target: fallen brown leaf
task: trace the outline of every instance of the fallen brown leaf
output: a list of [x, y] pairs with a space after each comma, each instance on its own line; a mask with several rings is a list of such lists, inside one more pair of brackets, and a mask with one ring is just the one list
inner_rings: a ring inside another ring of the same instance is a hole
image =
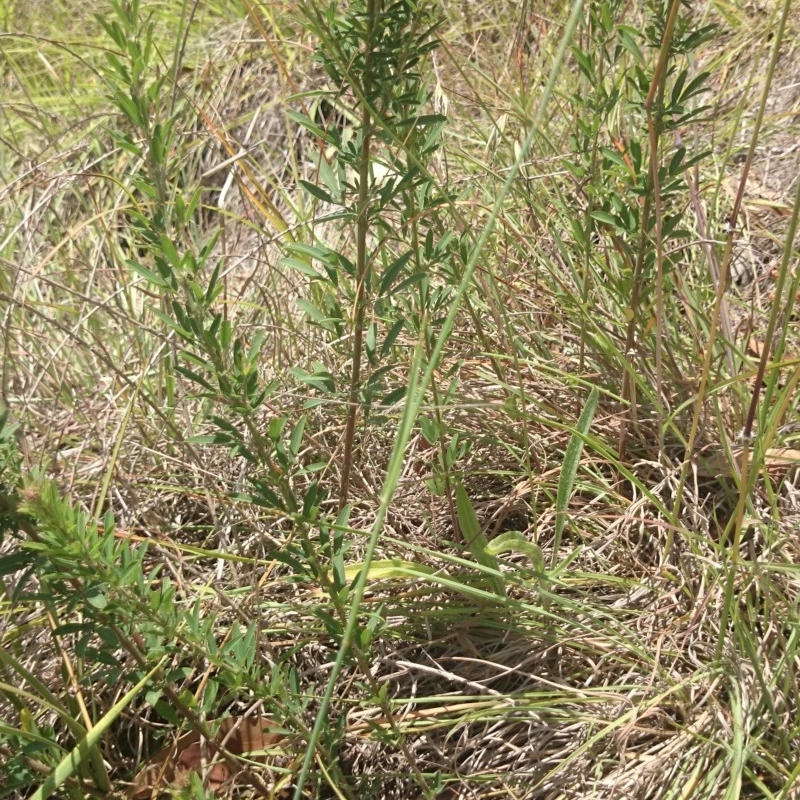
[[[232, 780], [231, 768], [207, 741], [195, 730], [182, 735], [171, 745], [160, 750], [135, 777], [129, 796], [130, 800], [148, 800], [166, 790], [180, 788], [187, 784], [191, 773], [204, 774], [207, 787], [217, 792]], [[269, 757], [268, 750], [278, 744], [285, 738], [283, 734], [275, 732], [277, 724], [269, 718], [256, 716], [244, 717], [227, 717], [222, 720], [212, 741], [218, 748], [222, 747], [233, 755], [249, 754], [251, 759], [265, 763]], [[213, 727], [215, 722], [209, 721], [209, 726]]]

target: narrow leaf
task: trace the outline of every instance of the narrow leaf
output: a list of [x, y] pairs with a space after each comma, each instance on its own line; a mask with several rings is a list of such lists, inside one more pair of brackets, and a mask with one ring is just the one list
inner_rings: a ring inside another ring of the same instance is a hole
[[383, 296], [392, 285], [405, 266], [407, 265], [413, 252], [409, 250], [387, 267], [382, 277], [379, 289], [379, 296]]
[[556, 505], [556, 520], [551, 567], [555, 569], [560, 544], [567, 517], [567, 512], [584, 445], [584, 441], [593, 420], [599, 398], [598, 388], [593, 387], [590, 393], [585, 406], [569, 442], [565, 455], [558, 487]]
[[478, 563], [496, 574], [487, 574], [487, 579], [494, 593], [503, 598], [506, 596], [504, 583], [499, 571], [497, 558], [487, 552], [488, 541], [482, 530], [469, 497], [463, 486], [459, 483], [456, 487], [456, 506], [458, 522], [467, 547]]
[[308, 181], [300, 179], [299, 182], [307, 192], [317, 199], [330, 204], [335, 204], [334, 198], [326, 191], [320, 187]]

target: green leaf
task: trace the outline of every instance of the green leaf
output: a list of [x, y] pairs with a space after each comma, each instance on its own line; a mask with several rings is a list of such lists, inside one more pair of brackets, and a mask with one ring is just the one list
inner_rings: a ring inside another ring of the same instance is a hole
[[614, 216], [606, 212], [600, 210], [596, 210], [591, 212], [590, 216], [596, 220], [612, 226], [616, 228], [619, 226], [619, 220]]
[[403, 399], [406, 395], [407, 387], [404, 385], [398, 387], [382, 398], [379, 401], [378, 405], [382, 407], [388, 407], [394, 405]]
[[170, 289], [172, 288], [169, 282], [164, 279], [159, 275], [138, 262], [133, 260], [127, 260], [126, 262], [129, 268], [154, 285], [164, 289]]
[[303, 299], [296, 299], [296, 304], [308, 317], [311, 321], [319, 325], [324, 325], [330, 322], [330, 318], [314, 305], [310, 302]]
[[[233, 499], [245, 501], [257, 506], [272, 509], [283, 509], [283, 504], [278, 496], [272, 489], [262, 482], [258, 481], [252, 494], [248, 493], [236, 493], [232, 494]], [[283, 560], [280, 558], [276, 555], [277, 560]]]
[[191, 444], [199, 444], [203, 445], [210, 444], [218, 444], [217, 437], [216, 435], [199, 434], [201, 435], [195, 435], [188, 438], [187, 442]]
[[141, 114], [137, 103], [131, 98], [119, 92], [114, 92], [112, 98], [119, 109], [128, 119], [135, 128], [142, 128], [143, 118]]
[[342, 191], [337, 174], [332, 170], [328, 161], [324, 158], [320, 158], [319, 165], [319, 178], [328, 190], [333, 202], [337, 204], [342, 204]]
[[290, 368], [290, 373], [300, 381], [317, 389], [327, 394], [332, 394], [335, 390], [335, 381], [331, 373], [325, 370], [321, 369], [312, 374], [300, 368]]
[[295, 458], [296, 458], [299, 453], [307, 420], [307, 416], [303, 415], [294, 427], [290, 441], [290, 451]]
[[246, 359], [249, 364], [254, 366], [259, 358], [266, 336], [266, 331], [257, 331], [253, 337], [253, 338], [248, 349], [247, 359]]
[[216, 415], [211, 415], [210, 420], [223, 431], [231, 435], [237, 441], [245, 441], [239, 429], [223, 417]]
[[320, 187], [306, 180], [300, 179], [298, 182], [306, 191], [314, 197], [324, 202], [331, 204], [335, 204], [335, 200], [330, 194]]
[[622, 167], [627, 172], [628, 170], [628, 166], [620, 152], [615, 149], [602, 146], [601, 151], [604, 157]]
[[119, 24], [116, 20], [108, 21], [102, 15], [96, 14], [92, 14], [112, 41], [123, 51], [126, 47], [127, 42], [125, 33]]
[[214, 387], [203, 377], [198, 373], [182, 365], [175, 365], [176, 372], [177, 372], [212, 393], [215, 392]]
[[683, 145], [676, 148], [676, 149], [667, 168], [668, 174], [673, 176], [679, 174], [684, 171], [682, 163], [686, 153], [686, 149]]
[[327, 133], [322, 127], [305, 115], [289, 108], [286, 113], [289, 118], [290, 119], [323, 140], [327, 140]]
[[380, 354], [380, 358], [385, 358], [394, 344], [399, 334], [405, 326], [405, 321], [403, 318], [396, 320], [386, 335], [382, 344]]
[[86, 600], [89, 605], [99, 610], [105, 609], [108, 605], [108, 600], [106, 596], [98, 586], [87, 589], [86, 596]]
[[426, 442], [430, 445], [435, 445], [439, 440], [442, 433], [442, 429], [438, 421], [433, 418], [420, 416], [418, 421], [422, 435]]
[[284, 257], [279, 260], [281, 264], [309, 277], [313, 280], [325, 281], [325, 276], [320, 273], [312, 266], [305, 261], [297, 258], [288, 257]]
[[560, 544], [567, 518], [567, 513], [572, 492], [580, 461], [585, 439], [592, 423], [599, 399], [599, 392], [597, 387], [592, 387], [588, 399], [567, 447], [561, 472], [557, 491], [556, 508], [556, 520], [553, 547], [552, 568], [555, 569]]
[[630, 26], [624, 25], [619, 25], [617, 29], [618, 36], [621, 44], [635, 59], [638, 64], [644, 64], [644, 58], [636, 40], [641, 34], [638, 30]]
[[282, 416], [284, 417], [275, 417], [270, 420], [268, 428], [268, 436], [273, 442], [277, 442], [281, 437], [288, 421], [288, 417]]
[[307, 490], [303, 500], [303, 518], [310, 521], [316, 519], [319, 506], [323, 498], [324, 494], [319, 488], [319, 483], [316, 481], [312, 481]]
[[395, 121], [395, 128], [401, 129], [413, 126], [419, 128], [434, 125], [439, 125], [447, 123], [448, 119], [445, 115], [438, 114], [423, 115], [415, 116], [406, 119]]
[[376, 353], [376, 340], [377, 334], [375, 322], [371, 322], [367, 328], [365, 338], [365, 347], [368, 358], [371, 364], [374, 364]]
[[497, 556], [508, 552], [526, 554], [531, 561], [536, 572], [543, 573], [545, 568], [544, 558], [540, 547], [526, 539], [520, 531], [509, 531], [499, 535], [489, 542], [485, 551], [492, 556]]
[[413, 252], [409, 250], [387, 267], [382, 276], [378, 294], [383, 297], [387, 292], [409, 261]]
[[426, 272], [416, 272], [406, 278], [397, 285], [392, 292], [392, 294], [398, 294], [404, 291], [409, 287], [427, 280], [428, 276]]
[[306, 261], [315, 260], [324, 261], [329, 259], [333, 252], [330, 248], [323, 246], [316, 246], [299, 243], [292, 243], [286, 247], [286, 251], [294, 255], [307, 256]]
[[685, 103], [694, 96], [707, 90], [707, 87], [704, 85], [709, 77], [710, 73], [704, 72], [695, 77], [684, 90], [680, 98], [681, 102]]
[[17, 551], [0, 558], [0, 576], [9, 575], [14, 573], [28, 566], [33, 563], [35, 559], [32, 553], [23, 551]]
[[499, 567], [497, 559], [486, 550], [489, 543], [481, 528], [469, 497], [462, 484], [458, 483], [456, 487], [456, 506], [458, 522], [467, 547], [479, 564], [487, 569], [486, 577], [494, 593], [503, 598], [506, 598], [505, 585]]

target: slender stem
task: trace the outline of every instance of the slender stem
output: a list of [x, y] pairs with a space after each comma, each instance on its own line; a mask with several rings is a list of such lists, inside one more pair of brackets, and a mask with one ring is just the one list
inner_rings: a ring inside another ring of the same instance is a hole
[[[673, 514], [676, 518], [679, 512], [699, 427], [700, 419], [706, 396], [714, 349], [714, 345], [726, 288], [728, 283], [736, 226], [748, 176], [754, 157], [766, 108], [767, 101], [780, 51], [791, 0], [784, 0], [781, 17], [773, 41], [773, 48], [754, 125], [738, 191], [729, 220], [728, 231], [709, 332], [709, 338], [705, 349], [702, 369], [694, 407], [694, 411], [684, 460], [673, 506]], [[746, 488], [741, 482], [740, 493]]]
[[[373, 126], [370, 104], [363, 102], [361, 126], [362, 137], [360, 154], [356, 230], [357, 261], [356, 266], [356, 287], [354, 305], [354, 330], [349, 398], [344, 445], [344, 452], [340, 484], [339, 511], [347, 504], [353, 456], [355, 427], [358, 413], [364, 331], [366, 312], [366, 282], [369, 265], [367, 250], [367, 237], [370, 225], [369, 206], [372, 126]], [[375, 15], [379, 12], [377, 0], [369, 0], [367, 13], [368, 25], [366, 63], [364, 73], [364, 96], [369, 97], [372, 93], [372, 78], [370, 69]]]
[[303, 800], [303, 791], [323, 728], [328, 724], [328, 712], [337, 683], [361, 620], [360, 611], [370, 569], [391, 501], [399, 481], [407, 445], [426, 390], [440, 361], [445, 344], [449, 338], [481, 255], [494, 230], [504, 204], [523, 162], [527, 157], [542, 124], [556, 83], [582, 14], [583, 0], [574, 0], [569, 18], [534, 120], [500, 191], [497, 196], [491, 213], [471, 252], [459, 285], [452, 299], [451, 305], [422, 376], [420, 374], [423, 362], [424, 342], [429, 322], [426, 316], [422, 321], [410, 371], [405, 405], [395, 440], [379, 505], [367, 544], [361, 570], [352, 591], [349, 616], [340, 647], [321, 700], [302, 766], [295, 783], [294, 800]]
[[[772, 358], [772, 342], [776, 327], [790, 261], [793, 256], [792, 244], [796, 234], [800, 217], [800, 184], [798, 182], [792, 214], [786, 236], [783, 256], [775, 289], [775, 302], [772, 307], [765, 336], [765, 345], [759, 364], [750, 405], [744, 427], [740, 465], [739, 493], [734, 516], [733, 540], [731, 544], [729, 566], [726, 577], [725, 596], [723, 604], [716, 653], [717, 658], [721, 657], [727, 633], [727, 625], [734, 600], [733, 596], [740, 559], [740, 549], [743, 531], [745, 505], [751, 490], [751, 475], [756, 475], [757, 471], [751, 468], [750, 458], [751, 440], [756, 412], [768, 361]], [[781, 42], [789, 4], [787, 0], [776, 37], [777, 43]], [[768, 408], [771, 398], [768, 390], [764, 401]], [[721, 539], [720, 544], [723, 551], [727, 540]], [[790, 294], [792, 304], [795, 296], [794, 292]], [[776, 360], [780, 360], [780, 353], [775, 353]]]

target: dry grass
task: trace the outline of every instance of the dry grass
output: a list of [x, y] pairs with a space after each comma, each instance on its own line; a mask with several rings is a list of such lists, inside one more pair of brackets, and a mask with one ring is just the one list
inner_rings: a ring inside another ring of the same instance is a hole
[[[704, 459], [693, 462], [677, 506], [681, 469], [714, 294], [703, 240], [722, 239], [767, 56], [772, 12], [753, 5], [720, 19], [725, 32], [697, 56], [712, 69], [713, 110], [685, 134], [713, 147], [698, 173], [697, 198], [682, 198], [695, 228], [669, 308], [675, 362], [667, 388], [675, 421], [665, 425], [653, 386], [652, 335], [630, 356], [639, 380], [640, 417], [631, 422], [622, 399], [625, 321], [618, 296], [600, 282], [586, 307], [575, 280], [583, 261], [569, 225], [584, 199], [567, 174], [570, 77], [565, 74], [548, 128], [508, 197], [435, 376], [442, 402], [428, 401], [421, 413], [467, 444], [456, 466], [488, 535], [518, 529], [551, 559], [564, 455], [590, 385], [601, 387], [601, 405], [586, 443], [556, 561], [563, 568], [544, 582], [522, 554], [502, 561], [509, 596], [502, 603], [489, 591], [457, 534], [447, 499], [431, 491], [438, 451], [415, 432], [381, 536], [378, 559], [403, 561], [406, 572], [374, 570], [361, 609], [362, 628], [375, 621], [374, 638], [348, 660], [338, 681], [308, 793], [313, 797], [438, 798], [508, 797], [532, 799], [800, 798], [798, 680], [798, 498], [794, 470], [764, 461], [748, 496], [738, 558], [729, 553], [739, 496], [731, 454], [752, 391], [755, 343], [761, 343], [792, 211], [797, 167], [792, 19], [741, 215], [733, 284], [725, 295], [728, 343], [737, 371], [716, 361], [697, 445]], [[211, 719], [255, 707], [287, 730], [284, 758], [259, 773], [268, 783], [295, 776], [336, 654], [343, 620], [323, 587], [300, 578], [284, 557], [301, 551], [291, 519], [243, 500], [248, 464], [192, 437], [209, 432], [208, 408], [181, 380], [169, 390], [163, 364], [176, 344], [154, 315], [158, 297], [127, 269], [129, 214], [143, 200], [129, 192], [125, 177], [136, 167], [104, 129], [115, 124], [94, 68], [101, 44], [91, 21], [61, 36], [15, 11], [0, 63], [7, 99], [0, 136], [4, 401], [22, 426], [23, 471], [42, 470], [90, 518], [113, 512], [119, 539], [149, 543], [145, 564], [173, 585], [175, 611], [203, 619], [217, 651], [180, 625], [159, 640], [143, 616], [140, 648], [163, 647], [170, 685]], [[264, 332], [264, 376], [278, 387], [260, 412], [265, 430], [274, 416], [308, 417], [300, 461], [316, 469], [295, 479], [298, 498], [314, 479], [329, 493], [321, 514], [336, 518], [346, 397], [325, 397], [298, 382], [290, 369], [320, 363], [334, 376], [347, 374], [349, 353], [307, 321], [296, 302], [306, 283], [279, 263], [281, 225], [297, 234], [312, 213], [297, 180], [313, 178], [308, 159], [315, 146], [286, 116], [287, 107], [310, 102], [321, 78], [305, 36], [282, 9], [272, 9], [273, 52], [250, 23], [205, 16], [191, 31], [175, 102], [183, 108], [177, 171], [188, 186], [204, 186], [196, 236], [221, 230], [215, 253], [225, 262], [221, 307], [247, 338]], [[458, 188], [459, 212], [476, 229], [486, 223], [559, 39], [561, 10], [449, 5], [433, 79], [450, 118], [438, 176]], [[4, 574], [2, 683], [13, 688], [26, 668], [90, 729], [130, 687], [104, 678], [105, 665], [76, 650], [82, 631], [59, 629], [73, 619], [69, 606], [38, 597], [36, 570]], [[359, 425], [346, 534], [350, 570], [363, 559], [396, 433], [399, 412], [391, 409], [382, 423]], [[187, 721], [141, 693], [100, 742], [116, 796], [122, 796], [136, 770]], [[0, 763], [17, 764], [16, 733], [41, 733], [71, 749], [68, 729], [34, 696], [3, 688]], [[797, 347], [794, 318], [780, 320], [788, 343], [773, 411], [764, 417], [772, 447], [791, 447], [798, 418], [792, 395]], [[21, 762], [42, 780], [62, 755], [31, 749]], [[348, 241], [346, 228], [322, 222], [316, 227], [332, 246]], [[601, 238], [597, 263], [608, 263], [614, 244]], [[10, 558], [19, 539], [7, 534], [1, 548]], [[123, 673], [134, 666], [130, 653], [117, 652]], [[618, 455], [622, 424], [627, 425], [627, 454]], [[240, 636], [246, 656], [224, 651]], [[244, 149], [239, 173], [226, 163]], [[216, 699], [203, 694], [216, 674]], [[64, 797], [85, 791], [67, 782]]]

